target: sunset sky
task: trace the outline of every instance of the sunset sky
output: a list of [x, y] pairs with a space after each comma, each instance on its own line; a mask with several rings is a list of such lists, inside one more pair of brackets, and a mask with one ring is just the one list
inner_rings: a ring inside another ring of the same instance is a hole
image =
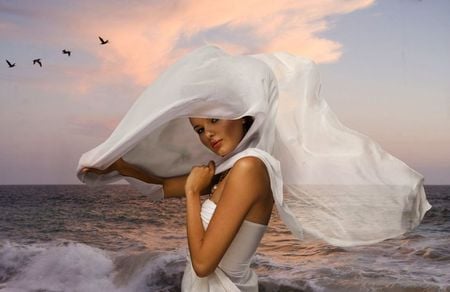
[[[194, 49], [209, 43], [218, 45], [231, 54], [251, 54], [284, 51], [309, 57], [318, 63], [322, 81], [322, 94], [343, 124], [373, 138], [386, 150], [425, 176], [425, 184], [450, 184], [450, 0], [351, 0], [205, 1], [201, 0], [137, 1], [14, 1], [0, 0], [0, 101], [0, 184], [68, 184], [79, 183], [75, 173], [80, 156], [106, 139], [139, 95], [165, 68]], [[107, 45], [100, 45], [98, 35], [110, 41]], [[72, 51], [72, 56], [62, 55], [63, 48]], [[41, 57], [42, 68], [31, 61]], [[10, 69], [5, 60], [17, 65]]]

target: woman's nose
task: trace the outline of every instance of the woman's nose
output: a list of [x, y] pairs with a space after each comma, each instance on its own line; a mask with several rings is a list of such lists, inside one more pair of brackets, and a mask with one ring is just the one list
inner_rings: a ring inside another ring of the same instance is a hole
[[210, 127], [205, 127], [205, 133], [208, 138], [209, 138], [213, 137], [215, 133], [213, 129]]
[[207, 137], [210, 138], [212, 138], [214, 135], [215, 134], [211, 131], [206, 130], [205, 132]]

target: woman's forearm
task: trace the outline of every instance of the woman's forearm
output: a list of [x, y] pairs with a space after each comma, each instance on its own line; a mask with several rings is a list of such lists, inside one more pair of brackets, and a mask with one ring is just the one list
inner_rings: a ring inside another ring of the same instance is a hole
[[[149, 174], [145, 171], [134, 165], [127, 163], [122, 163], [117, 169], [121, 175], [135, 178], [148, 183], [154, 184], [158, 184], [163, 185], [164, 198], [173, 197], [185, 197], [185, 185], [188, 174], [168, 178], [164, 178]], [[213, 181], [207, 188], [201, 190], [201, 195], [209, 194]]]
[[136, 178], [142, 181], [153, 184], [158, 184], [163, 185], [163, 192], [165, 198], [174, 197], [185, 197], [184, 189], [185, 183], [188, 175], [183, 175], [174, 177], [166, 178], [162, 178], [157, 176], [151, 175], [139, 168], [135, 166], [130, 164], [126, 164], [121, 167], [119, 171], [122, 175]]
[[201, 277], [207, 275], [207, 269], [206, 265], [202, 261], [201, 249], [204, 235], [205, 233], [200, 214], [201, 208], [200, 193], [186, 193], [186, 208], [187, 216], [186, 214], [188, 244], [192, 263], [195, 271], [197, 275]]
[[120, 174], [124, 176], [133, 177], [142, 181], [153, 184], [164, 184], [164, 179], [157, 176], [151, 175], [139, 168], [130, 164], [127, 165], [119, 170]]

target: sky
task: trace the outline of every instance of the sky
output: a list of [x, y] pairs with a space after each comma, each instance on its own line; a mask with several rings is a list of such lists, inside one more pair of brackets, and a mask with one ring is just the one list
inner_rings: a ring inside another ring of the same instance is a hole
[[[154, 79], [179, 58], [204, 44], [215, 44], [232, 54], [253, 54], [283, 51], [308, 57], [318, 63], [322, 85], [321, 93], [343, 124], [372, 138], [387, 151], [423, 175], [427, 184], [450, 184], [450, 0], [349, 0], [207, 1], [199, 0], [131, 1], [14, 1], [0, 0], [0, 102], [0, 184], [79, 184], [75, 171], [81, 155], [106, 140], [139, 95]], [[110, 41], [107, 45], [100, 45], [98, 35]], [[43, 66], [33, 65], [32, 59], [40, 58]], [[72, 51], [70, 57], [62, 53], [63, 48]], [[9, 69], [6, 60], [17, 65]]]

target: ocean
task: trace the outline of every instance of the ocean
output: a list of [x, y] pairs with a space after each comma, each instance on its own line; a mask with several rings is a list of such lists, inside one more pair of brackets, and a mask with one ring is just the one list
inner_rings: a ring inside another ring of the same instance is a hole
[[[84, 291], [179, 291], [186, 260], [187, 242], [185, 224], [185, 201], [180, 197], [154, 203], [127, 185], [111, 185], [93, 188], [82, 185], [4, 185], [0, 187], [0, 292], [31, 291]], [[450, 291], [450, 186], [431, 185], [425, 187], [428, 199], [433, 206], [427, 213], [421, 225], [410, 233], [372, 245], [347, 248], [334, 247], [318, 241], [301, 241], [293, 237], [278, 216], [275, 208], [268, 228], [257, 251], [251, 266], [259, 276], [259, 291]]]

